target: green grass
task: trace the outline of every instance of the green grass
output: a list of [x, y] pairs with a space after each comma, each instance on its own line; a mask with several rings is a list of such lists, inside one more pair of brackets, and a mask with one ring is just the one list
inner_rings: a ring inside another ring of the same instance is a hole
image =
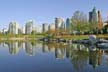
[[[46, 36], [45, 34], [41, 34], [29, 35], [20, 35], [22, 34], [16, 35], [10, 34], [6, 35], [0, 34], [0, 38], [5, 38], [9, 39], [10, 38], [24, 38], [22, 37], [26, 38], [24, 37], [29, 38], [31, 38], [33, 40], [37, 38], [37, 39], [42, 38]], [[53, 38], [57, 38], [70, 39], [78, 39], [76, 40], [83, 39], [88, 39], [89, 37], [89, 35], [64, 35], [62, 36], [53, 36]], [[106, 35], [102, 34], [100, 35], [96, 35], [98, 39], [99, 38], [108, 38], [108, 34], [104, 34]]]
[[87, 35], [73, 35], [71, 36], [64, 36], [58, 37], [58, 36], [55, 38], [59, 38], [68, 39], [78, 39], [76, 40], [83, 39], [88, 39], [90, 37]]

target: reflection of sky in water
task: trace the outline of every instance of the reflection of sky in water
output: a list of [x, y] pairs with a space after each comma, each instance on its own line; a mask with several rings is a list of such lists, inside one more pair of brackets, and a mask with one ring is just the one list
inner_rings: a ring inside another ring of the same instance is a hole
[[89, 46], [87, 46], [76, 44], [71, 44], [67, 45], [54, 43], [46, 43], [28, 42], [4, 42], [6, 43], [1, 43], [0, 48], [0, 70], [3, 72], [20, 72], [18, 71], [27, 72], [94, 72], [92, 71], [101, 72], [108, 72], [108, 55], [107, 51], [100, 50], [94, 51], [88, 49]]

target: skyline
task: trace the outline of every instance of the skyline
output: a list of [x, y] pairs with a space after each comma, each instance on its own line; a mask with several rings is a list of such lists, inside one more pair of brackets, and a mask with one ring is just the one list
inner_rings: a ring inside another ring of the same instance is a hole
[[107, 0], [101, 1], [97, 0], [93, 1], [95, 0], [88, 0], [84, 1], [78, 0], [8, 0], [10, 1], [5, 0], [1, 0], [0, 5], [0, 30], [4, 28], [7, 28], [9, 26], [9, 22], [13, 21], [17, 21], [21, 26], [24, 26], [26, 22], [27, 21], [32, 19], [35, 20], [36, 24], [41, 25], [43, 23], [54, 23], [54, 18], [56, 17], [60, 17], [65, 19], [69, 17], [69, 18], [73, 16], [73, 13], [77, 10], [79, 10], [83, 12], [88, 16], [89, 10], [90, 12], [93, 8], [95, 6], [97, 10], [100, 10], [102, 14], [101, 13], [103, 20], [106, 20], [108, 13], [108, 11], [106, 7], [107, 7], [107, 2], [108, 2]]

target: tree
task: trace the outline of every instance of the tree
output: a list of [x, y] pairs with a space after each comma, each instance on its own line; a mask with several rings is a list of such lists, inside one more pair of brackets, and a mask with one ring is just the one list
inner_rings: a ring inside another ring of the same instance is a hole
[[72, 29], [76, 31], [85, 31], [86, 29], [87, 21], [87, 17], [85, 13], [84, 15], [84, 13], [79, 11], [75, 11], [74, 14], [71, 19], [72, 23]]

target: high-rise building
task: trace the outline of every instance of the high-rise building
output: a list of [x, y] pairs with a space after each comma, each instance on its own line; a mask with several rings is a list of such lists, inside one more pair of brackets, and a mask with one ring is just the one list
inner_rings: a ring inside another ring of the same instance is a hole
[[101, 14], [99, 10], [98, 12], [98, 29], [101, 30], [102, 30], [103, 26], [103, 24]]
[[55, 24], [53, 23], [52, 22], [49, 26], [49, 30], [51, 30], [55, 31]]
[[42, 33], [42, 25], [36, 25], [36, 32], [38, 33]]
[[47, 23], [43, 23], [42, 26], [42, 32], [47, 32], [49, 28], [48, 29], [49, 25]]
[[8, 30], [4, 28], [3, 30], [2, 28], [2, 33], [5, 34], [9, 31]]
[[25, 27], [23, 27], [19, 30], [21, 30], [21, 34], [25, 34]]
[[63, 19], [61, 18], [55, 18], [55, 30], [65, 29], [65, 24]]
[[66, 20], [66, 31], [70, 32], [71, 30], [71, 21], [68, 17]]
[[19, 34], [19, 30], [20, 28], [18, 23], [16, 22], [10, 22], [9, 27], [9, 33], [12, 34]]
[[33, 26], [34, 24], [33, 20], [31, 20], [27, 22], [25, 28], [25, 34], [31, 34], [33, 30]]
[[89, 22], [90, 22], [94, 23], [98, 21], [97, 16], [96, 8], [94, 7], [92, 11], [90, 12], [89, 13]]

